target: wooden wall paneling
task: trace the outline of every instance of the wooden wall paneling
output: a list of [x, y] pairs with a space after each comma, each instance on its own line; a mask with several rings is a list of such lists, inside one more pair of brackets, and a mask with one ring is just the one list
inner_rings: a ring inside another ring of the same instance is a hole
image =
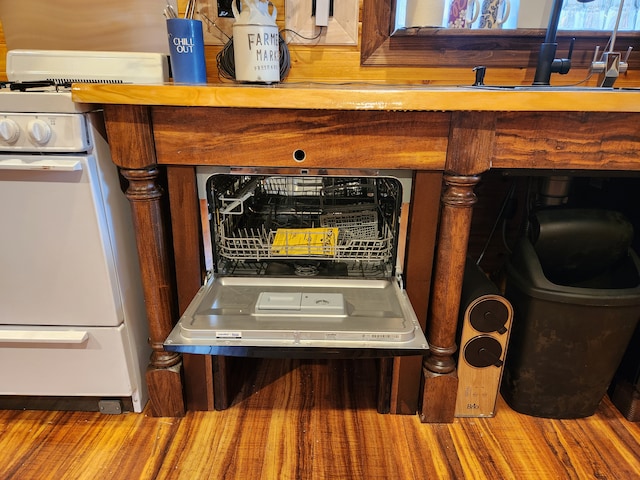
[[[425, 45], [422, 39], [408, 39], [416, 45], [411, 56], [412, 66], [401, 59], [392, 60], [398, 47], [387, 38], [389, 31], [388, 21], [379, 24], [385, 10], [391, 10], [390, 0], [378, 1], [362, 0], [360, 12], [361, 31], [365, 32], [358, 46], [311, 46], [289, 45], [292, 67], [286, 82], [363, 82], [405, 84], [414, 83], [449, 85], [470, 85], [475, 77], [471, 69], [475, 66], [496, 58], [501, 48], [495, 38], [472, 40], [485, 52], [484, 56], [471, 57], [468, 49], [469, 39], [462, 35], [457, 39], [438, 38], [439, 44]], [[516, 64], [514, 52], [507, 51], [504, 56], [510, 60], [505, 65], [490, 67], [487, 76], [487, 82], [495, 84], [511, 84], [532, 83], [535, 59], [542, 37], [541, 32], [536, 39], [524, 37], [517, 41], [522, 46], [526, 41], [532, 45], [527, 59], [520, 53], [520, 64]], [[219, 77], [215, 59], [222, 45], [205, 45], [205, 52], [208, 82], [213, 83], [228, 82]], [[637, 85], [640, 80], [640, 70], [636, 65], [640, 60], [640, 56], [634, 53], [630, 57], [631, 65], [629, 71], [620, 77], [616, 84]], [[595, 43], [604, 44], [606, 40], [586, 43], [580, 38], [574, 58], [584, 63], [590, 61]], [[582, 81], [588, 74], [585, 68], [574, 68], [567, 74], [554, 82], [570, 84]], [[4, 34], [0, 30], [0, 79], [6, 79], [6, 45]], [[273, 0], [278, 12], [277, 23], [280, 28], [284, 28], [285, 9], [284, 0]], [[360, 65], [361, 58], [382, 59], [386, 65], [374, 67]], [[620, 34], [619, 47], [624, 50], [628, 42], [637, 50], [637, 38], [631, 44]], [[178, 0], [179, 13], [183, 14], [186, 4], [186, 0]], [[205, 0], [199, 0], [200, 8], [208, 12]], [[93, 36], [99, 37], [101, 32], [95, 33], [95, 22], [91, 22]], [[122, 11], [117, 6], [113, 16], [118, 17]], [[457, 66], [451, 65], [452, 58], [459, 62]], [[148, 34], [142, 40], [148, 43]], [[108, 24], [105, 30], [113, 29]], [[214, 28], [205, 24], [205, 28]], [[490, 31], [485, 36], [492, 36]]]

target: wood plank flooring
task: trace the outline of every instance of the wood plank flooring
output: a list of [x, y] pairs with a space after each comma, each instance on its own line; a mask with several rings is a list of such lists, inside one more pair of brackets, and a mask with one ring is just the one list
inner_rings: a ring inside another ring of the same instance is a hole
[[0, 479], [62, 479], [218, 479], [403, 479], [623, 479], [640, 478], [640, 424], [626, 421], [606, 398], [594, 416], [578, 420], [547, 420], [514, 413], [501, 399], [495, 419], [458, 419], [452, 424], [421, 424], [417, 416], [380, 415], [375, 410], [375, 363], [370, 360], [330, 361], [245, 360], [237, 367], [238, 375], [248, 375], [247, 381], [236, 391], [232, 407], [222, 412], [189, 412], [185, 418], [153, 418], [145, 414], [103, 415], [91, 412], [32, 411], [0, 410]]

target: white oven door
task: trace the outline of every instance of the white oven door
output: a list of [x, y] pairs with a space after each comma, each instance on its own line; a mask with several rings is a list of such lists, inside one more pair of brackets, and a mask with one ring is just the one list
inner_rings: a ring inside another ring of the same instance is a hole
[[114, 263], [114, 256], [109, 238], [107, 217], [103, 200], [106, 196], [101, 183], [95, 157], [88, 155], [40, 156], [34, 155], [1, 155], [0, 160], [0, 223], [3, 229], [0, 238], [0, 325], [58, 325], [115, 326], [124, 321]]

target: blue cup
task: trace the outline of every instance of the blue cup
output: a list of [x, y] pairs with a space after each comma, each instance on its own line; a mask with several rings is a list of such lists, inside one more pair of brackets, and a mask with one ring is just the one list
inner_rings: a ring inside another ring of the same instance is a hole
[[167, 27], [172, 74], [174, 83], [197, 84], [207, 84], [202, 22], [198, 20], [179, 18], [167, 19]]

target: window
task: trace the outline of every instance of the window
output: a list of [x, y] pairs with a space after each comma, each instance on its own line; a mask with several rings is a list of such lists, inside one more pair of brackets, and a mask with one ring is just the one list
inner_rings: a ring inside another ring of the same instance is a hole
[[[577, 0], [565, 0], [559, 23], [559, 28], [566, 30], [612, 30], [615, 26], [621, 0], [595, 0], [589, 3], [582, 3]], [[640, 6], [640, 0], [625, 0], [618, 28], [622, 31], [630, 31], [640, 29], [640, 25], [638, 13]]]
[[[396, 0], [396, 28], [405, 28], [429, 26], [462, 29], [505, 29], [528, 28], [546, 28], [553, 0]], [[559, 26], [559, 30], [599, 30], [612, 31], [615, 25], [621, 0], [594, 0], [588, 3], [583, 3], [577, 0], [564, 0]], [[620, 31], [640, 30], [640, 0], [625, 0], [619, 26]]]

